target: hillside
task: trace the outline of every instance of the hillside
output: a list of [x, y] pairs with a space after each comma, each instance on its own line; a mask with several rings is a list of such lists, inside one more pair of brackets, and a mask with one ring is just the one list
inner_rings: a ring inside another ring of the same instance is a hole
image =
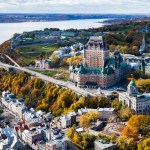
[[[84, 36], [87, 34], [93, 35], [97, 35], [101, 33], [103, 33], [106, 42], [109, 46], [110, 50], [112, 52], [116, 49], [120, 49], [123, 53], [127, 53], [137, 55], [139, 55], [139, 48], [142, 42], [143, 36], [144, 33], [140, 32], [146, 25], [150, 27], [150, 22], [143, 21], [139, 22], [135, 22], [131, 21], [133, 22], [119, 24], [109, 25], [99, 28], [95, 29], [81, 30], [77, 30], [71, 29], [66, 31], [73, 31], [76, 33], [76, 37], [70, 39], [71, 41], [84, 43], [88, 40], [89, 36]], [[28, 46], [28, 45], [24, 48], [16, 48], [16, 51], [11, 52], [10, 49], [10, 42], [9, 40], [0, 45], [0, 52], [4, 52], [9, 55], [20, 64], [22, 65], [31, 64], [34, 59], [35, 58], [40, 56], [49, 57], [53, 51], [60, 47], [59, 46], [59, 45], [55, 47], [54, 46], [50, 47], [47, 45], [45, 45], [49, 47], [49, 51], [48, 49], [43, 49], [44, 46]], [[149, 42], [150, 44], [150, 33], [146, 33], [145, 37], [147, 45], [146, 51], [149, 53], [150, 51]], [[31, 51], [35, 54], [25, 54], [25, 52], [31, 52]]]

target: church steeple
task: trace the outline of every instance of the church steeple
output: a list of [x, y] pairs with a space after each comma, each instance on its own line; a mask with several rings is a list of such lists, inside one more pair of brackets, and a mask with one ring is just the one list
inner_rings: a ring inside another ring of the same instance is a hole
[[145, 35], [143, 35], [142, 45], [140, 46], [140, 50], [139, 51], [141, 55], [145, 50], [146, 44], [145, 39]]

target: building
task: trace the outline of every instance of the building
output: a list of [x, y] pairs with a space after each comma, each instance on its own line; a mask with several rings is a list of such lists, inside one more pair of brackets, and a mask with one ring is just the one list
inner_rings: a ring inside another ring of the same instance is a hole
[[36, 60], [35, 63], [35, 67], [37, 68], [50, 69], [52, 64], [50, 59], [45, 59], [47, 60]]
[[70, 70], [70, 81], [74, 82], [75, 84], [76, 85], [80, 87], [98, 87], [107, 88], [114, 85], [119, 82], [127, 76], [130, 72], [130, 66], [125, 62], [124, 61], [122, 56], [120, 52], [119, 51], [115, 51], [113, 55], [113, 56], [110, 57], [110, 52], [108, 48], [108, 46], [104, 41], [103, 37], [102, 36], [94, 37], [96, 36], [92, 37], [91, 37], [85, 48], [83, 55], [84, 58], [83, 63], [80, 64], [76, 66], [72, 65], [69, 70]]
[[97, 112], [100, 113], [100, 118], [99, 119], [103, 121], [105, 121], [109, 119], [113, 114], [115, 109], [113, 108], [102, 108], [92, 109], [86, 108], [82, 108], [78, 110], [78, 115], [82, 115], [91, 111]]
[[116, 149], [116, 145], [111, 143], [100, 140], [96, 141], [94, 143], [94, 150], [115, 150]]
[[67, 128], [72, 126], [73, 125], [77, 123], [77, 118], [76, 120], [77, 114], [75, 112], [71, 112], [67, 115], [65, 115], [61, 117], [61, 125], [63, 128]]
[[0, 128], [0, 149], [2, 150], [11, 149], [15, 150], [14, 149], [18, 150], [16, 149], [24, 149], [23, 145], [18, 139], [18, 137], [17, 137], [12, 129], [8, 127], [4, 127], [6, 128]]
[[8, 109], [21, 118], [23, 117], [23, 114], [26, 110], [27, 109], [25, 105], [24, 104], [24, 100], [22, 98], [18, 99], [16, 99], [14, 94], [10, 94], [9, 91], [3, 91], [2, 94], [2, 99], [1, 97], [2, 101], [2, 104]]
[[22, 134], [22, 140], [27, 144], [32, 147], [33, 144], [38, 140], [42, 140], [43, 138], [41, 132], [40, 132], [35, 129], [31, 129], [33, 130], [24, 130]]
[[25, 122], [19, 122], [14, 128], [14, 130], [16, 134], [17, 135], [21, 138], [22, 138], [22, 134], [24, 130], [28, 130], [29, 129], [27, 125], [25, 124], [23, 123]]
[[129, 84], [127, 88], [127, 92], [120, 92], [119, 95], [119, 102], [120, 100], [123, 104], [127, 104], [129, 108], [133, 109], [138, 114], [150, 115], [150, 93], [139, 94], [137, 88], [136, 84], [134, 80], [132, 80]]
[[145, 68], [145, 73], [146, 75], [150, 75], [150, 64], [148, 65], [146, 65]]
[[61, 36], [68, 37], [75, 37], [76, 33], [75, 32], [67, 31], [62, 31], [61, 34]]
[[124, 54], [124, 61], [129, 65], [130, 65], [132, 71], [140, 71], [140, 70], [142, 71], [144, 75], [150, 75], [150, 57], [143, 56], [145, 57], [141, 56], [136, 56], [128, 54]]
[[51, 113], [47, 113], [40, 111], [40, 110], [36, 112], [35, 109], [31, 108], [30, 110], [23, 113], [23, 119], [28, 126], [30, 128], [36, 126], [38, 126], [39, 123], [43, 123], [47, 124], [48, 123], [49, 125], [49, 120], [50, 122], [52, 118], [52, 114]]
[[150, 33], [150, 28], [147, 24], [145, 27], [140, 30], [140, 32], [145, 33]]
[[51, 141], [46, 143], [46, 150], [66, 150], [67, 148], [67, 143], [64, 139], [64, 141], [62, 140], [60, 141]]
[[46, 142], [44, 141], [39, 141], [37, 144], [37, 149], [40, 150], [46, 150]]

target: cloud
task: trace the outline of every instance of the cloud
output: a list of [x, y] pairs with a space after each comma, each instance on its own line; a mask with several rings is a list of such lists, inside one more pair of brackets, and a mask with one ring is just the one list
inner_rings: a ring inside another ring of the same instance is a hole
[[150, 0], [0, 0], [0, 12], [34, 12], [53, 13], [100, 13], [149, 13], [150, 1]]

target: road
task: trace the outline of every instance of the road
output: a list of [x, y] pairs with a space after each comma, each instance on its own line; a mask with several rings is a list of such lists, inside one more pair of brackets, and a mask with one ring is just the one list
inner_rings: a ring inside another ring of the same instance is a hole
[[19, 65], [11, 58], [7, 55], [5, 55], [8, 59], [12, 61], [17, 67], [20, 67], [20, 65]]
[[45, 75], [42, 74], [28, 69], [26, 68], [13, 66], [11, 65], [5, 64], [1, 62], [0, 63], [0, 67], [5, 69], [8, 68], [13, 68], [14, 70], [23, 71], [28, 73], [31, 74], [31, 75], [41, 79], [44, 81], [53, 83], [53, 84], [66, 88], [70, 89], [76, 93], [83, 96], [95, 96], [97, 95], [90, 92], [80, 88], [68, 82], [63, 81], [55, 79], [49, 76]]

